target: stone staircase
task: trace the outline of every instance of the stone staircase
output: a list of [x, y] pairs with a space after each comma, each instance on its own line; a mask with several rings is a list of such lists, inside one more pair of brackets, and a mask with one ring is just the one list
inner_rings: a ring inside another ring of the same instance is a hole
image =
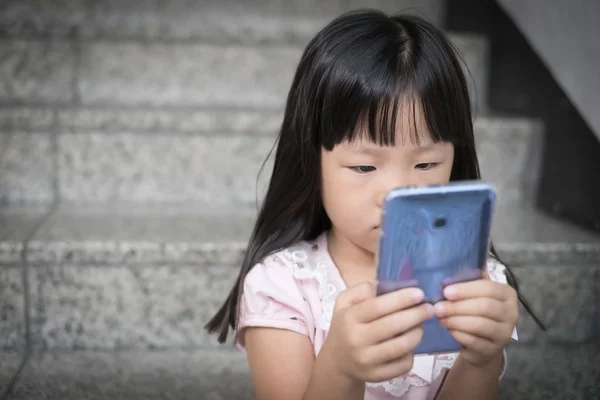
[[[4, 204], [0, 212], [0, 399], [253, 399], [245, 357], [230, 345], [220, 346], [201, 329], [228, 290], [236, 274], [269, 171], [269, 162], [257, 184], [258, 171], [274, 142], [289, 84], [303, 46], [322, 25], [343, 11], [366, 4], [389, 11], [413, 9], [442, 25], [446, 3], [442, 0], [304, 1], [296, 2], [269, 0], [202, 2], [179, 0], [167, 2], [117, 2], [5, 0], [0, 6], [0, 201]], [[484, 177], [498, 186], [500, 198], [493, 235], [502, 257], [514, 266], [524, 292], [550, 329], [542, 334], [524, 313], [519, 325], [520, 341], [509, 346], [509, 371], [502, 385], [502, 399], [600, 399], [600, 237], [541, 214], [533, 206], [544, 127], [539, 121], [495, 115], [485, 103], [488, 46], [484, 37], [449, 33], [469, 68], [477, 110], [476, 134]]]

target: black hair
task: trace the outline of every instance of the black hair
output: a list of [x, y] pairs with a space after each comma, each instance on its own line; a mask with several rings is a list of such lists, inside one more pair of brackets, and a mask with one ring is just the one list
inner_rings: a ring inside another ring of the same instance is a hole
[[[236, 330], [239, 304], [245, 277], [254, 265], [269, 255], [302, 240], [312, 240], [332, 226], [324, 209], [320, 191], [322, 147], [329, 151], [337, 144], [362, 134], [380, 145], [394, 144], [398, 109], [412, 103], [412, 112], [422, 112], [433, 142], [452, 142], [455, 152], [450, 181], [480, 179], [480, 170], [475, 147], [470, 99], [467, 84], [456, 49], [439, 29], [418, 16], [404, 15], [389, 16], [377, 10], [355, 10], [336, 18], [321, 30], [307, 45], [300, 60], [287, 98], [283, 120], [277, 140], [273, 170], [265, 198], [261, 206], [236, 282], [224, 303], [205, 327], [210, 333], [218, 333], [219, 342], [225, 342], [230, 327]], [[514, 276], [507, 266], [508, 282], [518, 290]], [[417, 130], [413, 129], [412, 139], [419, 141]], [[492, 256], [498, 257], [492, 245]], [[519, 296], [528, 311], [527, 303]], [[416, 128], [416, 118], [411, 118]]]

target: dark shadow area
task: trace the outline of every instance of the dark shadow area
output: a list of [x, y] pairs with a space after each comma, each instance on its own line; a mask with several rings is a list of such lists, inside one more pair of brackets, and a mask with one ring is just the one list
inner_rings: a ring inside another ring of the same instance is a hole
[[545, 123], [545, 145], [543, 151], [543, 162], [537, 192], [537, 207], [558, 218], [570, 221], [593, 231], [600, 232], [600, 141], [594, 134], [556, 82], [548, 69], [540, 59], [511, 19], [495, 1], [485, 0], [474, 2], [466, 0], [449, 0], [446, 25], [449, 30], [486, 35], [491, 42], [488, 102], [491, 113], [496, 114], [539, 118]]

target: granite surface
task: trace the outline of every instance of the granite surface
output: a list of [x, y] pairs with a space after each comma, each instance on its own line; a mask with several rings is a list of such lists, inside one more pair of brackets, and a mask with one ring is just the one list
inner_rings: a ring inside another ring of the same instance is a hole
[[227, 207], [251, 207], [256, 205], [257, 198], [262, 198], [272, 167], [272, 157], [266, 166], [257, 187], [257, 179], [261, 167], [274, 143], [273, 137], [232, 136], [202, 136], [159, 134], [149, 135], [124, 133], [109, 135], [98, 133], [82, 134], [60, 134], [59, 164], [60, 192], [61, 199], [72, 202], [156, 202], [185, 204], [191, 202]]
[[146, 399], [151, 400], [166, 399], [249, 400], [254, 398], [245, 356], [240, 352], [191, 350], [174, 352], [116, 352], [110, 353], [80, 352], [50, 353], [34, 356], [30, 359], [20, 379], [8, 399], [15, 400], [71, 400], [102, 400], [109, 399], [132, 400]]
[[540, 265], [600, 265], [600, 235], [583, 229], [568, 222], [562, 221], [527, 206], [520, 206], [512, 205], [504, 206], [500, 205], [495, 212], [492, 231], [492, 238], [501, 256], [507, 263], [525, 265], [529, 264]]
[[4, 399], [4, 396], [9, 388], [18, 371], [20, 366], [22, 363], [25, 355], [21, 352], [7, 351], [0, 351], [0, 398]]
[[75, 61], [73, 46], [66, 42], [36, 42], [20, 40], [0, 41], [0, 69], [2, 73], [0, 77], [0, 104], [29, 102], [36, 103], [51, 103], [59, 104], [69, 102], [74, 98], [73, 85]]
[[541, 151], [543, 143], [543, 126], [540, 121], [528, 119], [515, 119], [506, 124], [503, 118], [481, 118], [475, 122], [474, 130], [478, 157], [480, 164], [482, 178], [496, 185], [498, 203], [508, 203], [535, 204], [536, 189], [541, 165]]
[[49, 133], [32, 133], [16, 131], [4, 131], [0, 128], [0, 203], [18, 204], [23, 203], [50, 203], [54, 197], [54, 188], [55, 164], [56, 155], [52, 143], [53, 139]]
[[75, 263], [79, 265], [100, 265], [104, 264], [133, 265], [187, 263], [193, 265], [206, 265], [210, 264], [231, 265], [238, 264], [241, 259], [256, 216], [256, 209], [243, 212], [226, 210], [215, 211], [199, 205], [196, 209], [178, 207], [129, 205], [84, 207], [71, 204], [63, 204], [29, 242], [27, 257], [30, 264], [54, 264]]
[[47, 36], [64, 37], [96, 37], [154, 39], [192, 39], [236, 41], [247, 43], [260, 43], [276, 41], [287, 41], [304, 42], [318, 30], [329, 18], [349, 9], [366, 6], [382, 9], [389, 12], [408, 10], [420, 13], [438, 23], [442, 21], [445, 3], [441, 0], [331, 0], [324, 2], [313, 0], [293, 1], [278, 0], [214, 1], [173, 0], [166, 2], [130, 1], [126, 3], [116, 0], [110, 0], [97, 3], [79, 0], [5, 0], [0, 5], [0, 34], [6, 36], [43, 37]]
[[0, 108], [0, 132], [26, 132], [37, 133], [55, 130], [63, 133], [94, 132], [112, 133], [119, 132], [153, 134], [192, 134], [208, 136], [229, 136], [236, 135], [259, 136], [273, 136], [277, 134], [282, 122], [283, 114], [282, 110], [260, 110], [248, 108], [241, 109], [231, 108], [141, 107], [124, 108], [112, 106], [102, 107], [64, 106], [15, 106]]
[[78, 26], [84, 24], [89, 21], [85, 7], [85, 1], [57, 0], [5, 0], [0, 5], [0, 33], [4, 36], [28, 37], [65, 36], [78, 32]]
[[506, 374], [501, 382], [499, 400], [525, 399], [530, 400], [600, 400], [600, 342], [596, 342], [582, 345], [568, 346], [551, 345], [543, 342], [533, 345], [512, 344], [508, 349], [508, 361]]
[[54, 129], [65, 133], [84, 131], [102, 132], [169, 133], [177, 134], [220, 135], [228, 136], [236, 134], [247, 135], [275, 135], [279, 130], [282, 120], [282, 110], [261, 110], [228, 108], [150, 107], [143, 108], [101, 107], [55, 106], [8, 105], [0, 109], [0, 131], [6, 134], [14, 132], [25, 132], [32, 133], [49, 132]]
[[123, 132], [163, 134], [193, 134], [210, 136], [251, 135], [257, 136], [266, 135], [274, 136], [279, 130], [282, 122], [283, 115], [282, 111], [244, 109], [194, 108], [168, 108], [164, 107], [150, 108], [122, 108], [82, 107], [80, 108], [66, 108], [57, 110], [57, 123], [61, 132]]
[[[43, 221], [44, 217], [48, 211], [45, 207], [0, 207], [0, 397], [2, 393], [2, 388], [9, 379], [16, 358], [10, 355], [14, 354], [18, 355], [24, 352], [26, 339], [25, 308], [25, 292], [23, 278], [23, 253], [24, 243], [36, 230]], [[5, 355], [6, 361], [2, 360]]]
[[82, 48], [82, 58], [78, 83], [78, 91], [83, 104], [105, 105], [109, 104], [132, 105], [201, 106], [224, 107], [282, 108], [301, 54], [301, 49], [294, 47], [259, 47], [214, 45], [185, 43], [154, 44], [91, 42]]
[[[0, 358], [4, 351], [24, 352], [26, 343], [25, 308], [25, 292], [23, 284], [23, 277], [22, 266], [6, 266], [0, 265]], [[0, 361], [0, 370], [2, 370], [2, 361]]]
[[543, 130], [541, 124], [533, 120], [516, 119], [506, 123], [501, 118], [493, 118], [487, 119], [481, 118], [475, 123], [474, 130], [479, 161], [483, 179], [494, 184], [497, 191], [497, 204], [534, 204], [536, 186], [538, 179], [537, 173], [540, 169], [541, 159], [540, 150], [543, 138]]
[[36, 233], [31, 241], [48, 242], [56, 240], [63, 240], [67, 242], [88, 241], [105, 242], [112, 241], [116, 242], [179, 243], [191, 242], [228, 244], [240, 241], [247, 241], [257, 213], [257, 209], [229, 209], [211, 208], [206, 205], [149, 205], [130, 203], [85, 205], [65, 202], [61, 204], [48, 220]]
[[535, 313], [547, 327], [547, 332], [542, 331], [538, 328], [533, 319], [524, 309], [520, 309], [520, 318], [518, 326], [519, 342], [526, 343], [535, 343], [541, 340], [546, 340], [551, 343], [566, 343], [571, 344], [582, 343], [600, 337], [600, 264], [593, 266], [537, 266], [529, 265], [513, 269], [518, 280], [521, 292], [532, 308]]
[[37, 133], [42, 132], [48, 132], [52, 129], [55, 119], [55, 112], [53, 108], [41, 106], [32, 106], [17, 105], [13, 106], [3, 106], [0, 110], [0, 131], [5, 132], [12, 132], [16, 131]]
[[224, 299], [234, 282], [238, 269], [233, 267], [189, 265], [128, 267], [122, 266], [84, 266], [68, 265], [30, 267], [31, 306], [30, 321], [33, 348], [69, 349], [180, 348], [216, 344], [216, 340], [207, 336], [203, 327]]
[[0, 206], [0, 265], [16, 265], [21, 263], [23, 246], [24, 241], [34, 234], [36, 230], [43, 221], [44, 216], [49, 212], [49, 207], [43, 206]]
[[257, 213], [256, 209], [243, 212], [218, 211], [202, 206], [187, 208], [179, 206], [144, 206], [137, 204], [126, 204], [85, 207], [72, 204], [63, 204], [41, 228], [28, 244], [27, 260], [30, 264], [59, 265], [69, 263], [80, 265], [134, 265], [187, 263], [191, 265], [234, 265], [240, 262]]
[[461, 65], [465, 74], [470, 95], [473, 112], [475, 116], [485, 115], [488, 109], [487, 105], [488, 101], [487, 97], [488, 77], [489, 44], [484, 36], [460, 34], [450, 34], [448, 37], [457, 50], [460, 57], [462, 58]]

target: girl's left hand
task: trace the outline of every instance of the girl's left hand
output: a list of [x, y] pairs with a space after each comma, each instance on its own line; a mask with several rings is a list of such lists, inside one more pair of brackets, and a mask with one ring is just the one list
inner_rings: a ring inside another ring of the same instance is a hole
[[489, 280], [489, 277], [485, 271], [484, 279], [450, 285], [444, 289], [444, 295], [447, 300], [439, 302], [435, 305], [436, 314], [441, 325], [445, 326], [456, 340], [464, 346], [460, 356], [475, 366], [482, 366], [497, 358], [510, 338], [518, 319], [518, 299], [516, 291], [509, 285]]

